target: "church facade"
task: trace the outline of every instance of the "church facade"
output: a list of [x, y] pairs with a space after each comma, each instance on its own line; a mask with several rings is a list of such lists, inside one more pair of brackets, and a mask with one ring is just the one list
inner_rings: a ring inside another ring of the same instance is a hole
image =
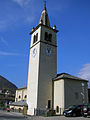
[[[64, 109], [72, 105], [76, 105], [86, 103], [88, 103], [88, 81], [71, 75], [66, 73], [57, 74], [57, 34], [58, 30], [57, 30], [55, 25], [51, 28], [47, 11], [46, 6], [46, 4], [45, 3], [41, 16], [39, 23], [36, 28], [33, 28], [31, 34], [30, 55], [29, 60], [29, 64], [28, 79], [26, 93], [27, 96], [26, 101], [28, 107], [27, 112], [28, 115], [34, 115], [35, 113], [34, 109], [52, 109], [56, 111], [56, 114], [58, 114], [62, 113]], [[18, 92], [16, 98], [19, 101], [18, 96], [21, 97], [24, 92]], [[23, 101], [23, 96], [22, 99]]]

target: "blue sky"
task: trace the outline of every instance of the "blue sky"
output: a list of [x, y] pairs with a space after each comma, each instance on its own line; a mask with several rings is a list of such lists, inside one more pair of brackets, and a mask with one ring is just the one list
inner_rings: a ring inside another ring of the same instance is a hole
[[[32, 27], [36, 27], [38, 24], [44, 4], [43, 0], [0, 0], [0, 75], [1, 75], [6, 78], [10, 81], [14, 83], [17, 87], [21, 87], [26, 86], [27, 82], [28, 74], [29, 52], [30, 42], [30, 37], [29, 33], [31, 32]], [[57, 69], [58, 73], [64, 72], [90, 80], [90, 0], [57, 0], [53, 1], [51, 0], [47, 0], [47, 9], [50, 21], [51, 27], [53, 27], [54, 23], [57, 27], [59, 31], [57, 35], [58, 51]]]

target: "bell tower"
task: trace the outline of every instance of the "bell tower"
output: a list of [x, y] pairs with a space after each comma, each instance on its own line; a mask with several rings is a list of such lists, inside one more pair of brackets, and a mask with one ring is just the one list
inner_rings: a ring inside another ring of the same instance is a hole
[[34, 115], [34, 109], [38, 108], [45, 109], [47, 105], [48, 108], [52, 108], [52, 78], [54, 78], [56, 76], [57, 72], [57, 43], [56, 34], [58, 31], [57, 32], [56, 27], [55, 25], [52, 29], [50, 25], [50, 24], [46, 7], [46, 2], [44, 5], [44, 8], [41, 15], [39, 23], [37, 27], [32, 29], [31, 36], [30, 54], [29, 63], [28, 79], [27, 88], [27, 97], [28, 111], [28, 115]]

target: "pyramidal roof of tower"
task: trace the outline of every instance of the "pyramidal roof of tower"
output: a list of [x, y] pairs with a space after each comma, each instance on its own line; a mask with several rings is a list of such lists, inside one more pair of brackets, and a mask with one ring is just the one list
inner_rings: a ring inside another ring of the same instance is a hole
[[44, 8], [41, 15], [40, 19], [39, 24], [42, 24], [47, 26], [50, 27], [50, 24], [47, 11], [46, 6], [46, 2], [44, 5]]
[[54, 32], [58, 32], [58, 30], [57, 30], [55, 25], [54, 24], [53, 28], [51, 28], [48, 15], [46, 7], [46, 2], [44, 5], [44, 8], [41, 15], [38, 26], [35, 28], [33, 26], [32, 31], [30, 34], [34, 33], [34, 31], [36, 31], [39, 27], [40, 26], [44, 26], [54, 31]]

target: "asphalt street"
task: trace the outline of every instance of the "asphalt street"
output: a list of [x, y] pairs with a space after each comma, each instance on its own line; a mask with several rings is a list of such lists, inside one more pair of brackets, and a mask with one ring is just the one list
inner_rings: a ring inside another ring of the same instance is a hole
[[20, 113], [9, 112], [5, 111], [0, 111], [0, 120], [25, 120], [25, 116], [24, 116]]
[[32, 116], [25, 116], [20, 113], [12, 112], [0, 111], [0, 120], [90, 120], [90, 117], [86, 118], [82, 117], [66, 117], [62, 116], [50, 117], [46, 117], [34, 116], [30, 117]]

